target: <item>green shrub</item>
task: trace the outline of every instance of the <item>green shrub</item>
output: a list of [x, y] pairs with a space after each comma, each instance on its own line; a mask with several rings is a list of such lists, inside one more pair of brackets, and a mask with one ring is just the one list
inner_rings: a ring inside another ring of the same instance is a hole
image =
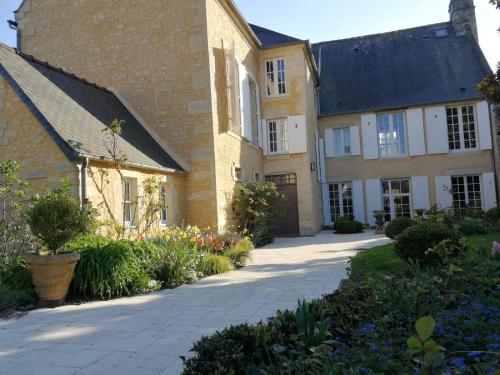
[[483, 234], [488, 232], [488, 226], [483, 220], [479, 218], [470, 217], [466, 216], [458, 226], [458, 231], [465, 235]]
[[165, 287], [174, 287], [186, 283], [197, 281], [201, 275], [199, 273], [200, 254], [195, 246], [190, 246], [185, 242], [179, 242], [169, 241], [163, 238], [157, 238], [146, 241], [153, 243], [160, 249], [155, 260], [155, 269], [154, 273], [157, 280], [161, 281]]
[[31, 303], [35, 301], [35, 291], [30, 274], [23, 259], [19, 257], [9, 261], [5, 260], [0, 260], [0, 311], [7, 309], [20, 307]]
[[63, 181], [60, 187], [47, 192], [43, 195], [35, 198], [34, 204], [28, 211], [28, 221], [32, 232], [36, 237], [40, 239], [51, 253], [57, 253], [63, 245], [70, 241], [80, 234], [89, 232], [91, 227], [92, 222], [93, 212], [90, 208], [82, 209], [79, 203], [71, 194], [71, 184], [67, 181]]
[[363, 224], [359, 222], [354, 220], [350, 220], [347, 218], [339, 218], [335, 221], [334, 228], [335, 232], [342, 234], [348, 234], [359, 233], [363, 231]]
[[246, 185], [242, 184], [237, 185], [234, 197], [234, 206], [235, 214], [239, 227], [243, 230], [247, 230], [255, 246], [259, 247], [272, 242], [274, 237], [273, 233], [279, 221], [286, 213], [285, 207], [287, 202], [285, 196], [279, 192], [277, 186], [273, 183], [255, 183]]
[[492, 208], [488, 210], [485, 214], [485, 219], [488, 223], [492, 225], [496, 225], [499, 223], [500, 219], [500, 208], [496, 207], [497, 208]]
[[433, 223], [422, 223], [405, 229], [397, 238], [395, 248], [398, 255], [403, 259], [417, 262], [422, 265], [431, 265], [442, 260], [434, 254], [426, 254], [426, 251], [440, 243], [441, 241], [449, 239], [451, 244], [455, 245], [459, 243], [460, 236], [453, 230], [443, 224]]
[[114, 297], [128, 296], [147, 291], [151, 289], [150, 278], [144, 269], [139, 258], [134, 250], [136, 243], [129, 241], [107, 241], [100, 237], [93, 237], [88, 236], [77, 240], [65, 248], [79, 252], [81, 257], [75, 269], [75, 276], [70, 287], [70, 295], [75, 298], [93, 298], [108, 299]]
[[412, 226], [416, 225], [415, 221], [408, 217], [398, 217], [393, 220], [386, 226], [385, 231], [386, 236], [392, 239], [394, 239], [406, 229]]
[[204, 254], [200, 263], [199, 268], [200, 272], [207, 276], [229, 272], [234, 270], [235, 268], [230, 259], [223, 255], [217, 255], [209, 253]]
[[224, 255], [229, 258], [231, 262], [235, 268], [239, 268], [243, 266], [246, 262], [250, 256], [250, 252], [252, 251], [254, 247], [252, 242], [247, 236], [240, 241], [236, 244], [224, 252]]

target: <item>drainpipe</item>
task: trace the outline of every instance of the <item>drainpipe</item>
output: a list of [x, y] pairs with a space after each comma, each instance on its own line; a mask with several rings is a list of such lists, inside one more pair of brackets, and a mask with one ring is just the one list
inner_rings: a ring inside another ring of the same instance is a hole
[[85, 207], [87, 203], [87, 174], [88, 170], [89, 158], [84, 158], [82, 163], [81, 172], [81, 190], [82, 204], [82, 208], [86, 208]]

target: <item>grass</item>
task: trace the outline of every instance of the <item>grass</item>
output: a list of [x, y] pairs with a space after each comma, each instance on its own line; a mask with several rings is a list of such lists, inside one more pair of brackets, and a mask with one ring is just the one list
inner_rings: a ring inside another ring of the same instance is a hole
[[[394, 244], [387, 244], [358, 253], [351, 261], [351, 268], [353, 275], [357, 275], [362, 274], [367, 277], [374, 276], [393, 276], [408, 270], [408, 264], [397, 256], [395, 252]], [[484, 246], [490, 247], [495, 240], [500, 242], [500, 232], [493, 232], [487, 234], [475, 235], [466, 237], [466, 241], [470, 248], [478, 248]]]

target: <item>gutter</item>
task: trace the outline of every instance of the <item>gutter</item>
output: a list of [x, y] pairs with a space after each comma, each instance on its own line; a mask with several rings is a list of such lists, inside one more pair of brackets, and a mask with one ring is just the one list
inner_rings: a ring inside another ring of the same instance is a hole
[[81, 172], [81, 193], [82, 209], [84, 209], [86, 205], [88, 200], [87, 197], [87, 175], [88, 170], [89, 158], [84, 158], [82, 163]]

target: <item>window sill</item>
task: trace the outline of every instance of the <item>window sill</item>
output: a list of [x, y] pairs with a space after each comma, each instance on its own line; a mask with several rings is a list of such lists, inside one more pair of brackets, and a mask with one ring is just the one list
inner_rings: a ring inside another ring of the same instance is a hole
[[358, 156], [361, 156], [359, 155], [353, 155], [349, 154], [349, 155], [336, 156], [330, 157], [326, 157], [326, 159], [334, 159], [332, 160], [339, 159], [350, 159], [354, 158]]
[[291, 154], [289, 153], [281, 153], [279, 154], [270, 154], [266, 155], [267, 158], [274, 159], [287, 159], [289, 158]]
[[450, 150], [448, 154], [450, 156], [461, 156], [473, 154], [477, 154], [483, 151], [489, 151], [487, 150], [481, 150], [478, 148], [474, 148], [476, 149], [464, 149], [454, 150]]
[[267, 96], [266, 94], [265, 99], [267, 100], [276, 100], [288, 98], [289, 95], [287, 94], [283, 94], [281, 95]]
[[240, 141], [244, 140], [243, 139], [243, 137], [236, 133], [231, 130], [229, 130], [225, 133], [232, 137]]
[[247, 145], [252, 148], [258, 151], [262, 151], [262, 148], [259, 146], [255, 144], [248, 140], [247, 141]]
[[379, 156], [379, 160], [401, 160], [408, 159], [410, 156], [407, 154], [403, 155], [391, 156]]

